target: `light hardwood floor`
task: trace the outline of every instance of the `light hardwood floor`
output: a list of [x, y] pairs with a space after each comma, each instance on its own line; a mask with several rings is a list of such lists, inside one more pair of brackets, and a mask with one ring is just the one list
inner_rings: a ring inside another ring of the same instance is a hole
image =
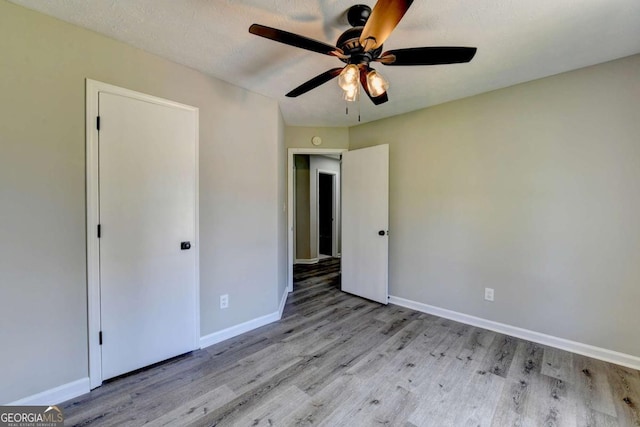
[[313, 266], [300, 266], [295, 269], [295, 291], [289, 297], [282, 320], [208, 348], [188, 354], [109, 382], [87, 394], [62, 405], [68, 425], [241, 426], [455, 426], [640, 426], [640, 372], [392, 305], [384, 306], [339, 292], [339, 261], [330, 259]]

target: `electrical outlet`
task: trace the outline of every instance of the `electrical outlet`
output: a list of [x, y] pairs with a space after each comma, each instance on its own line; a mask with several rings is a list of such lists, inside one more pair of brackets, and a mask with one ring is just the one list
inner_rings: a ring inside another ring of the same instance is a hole
[[229, 298], [228, 294], [225, 294], [220, 296], [220, 307], [221, 309], [225, 309], [228, 308], [229, 304]]
[[494, 301], [494, 289], [492, 288], [485, 288], [485, 292], [484, 299], [488, 301]]

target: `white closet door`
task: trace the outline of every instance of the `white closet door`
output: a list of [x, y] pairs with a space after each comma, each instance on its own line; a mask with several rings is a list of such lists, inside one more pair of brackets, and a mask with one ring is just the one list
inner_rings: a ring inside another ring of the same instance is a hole
[[100, 242], [100, 276], [102, 348], [102, 378], [107, 379], [192, 350], [197, 344], [196, 269], [195, 248], [181, 249], [181, 241], [194, 245], [195, 237], [197, 112], [107, 93], [99, 93], [100, 130], [99, 135], [99, 187], [101, 236]]

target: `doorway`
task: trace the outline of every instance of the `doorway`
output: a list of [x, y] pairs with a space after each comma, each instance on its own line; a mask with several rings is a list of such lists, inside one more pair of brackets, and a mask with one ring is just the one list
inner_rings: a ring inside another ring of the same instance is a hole
[[[320, 241], [318, 201], [319, 176], [323, 174], [332, 176], [333, 193], [331, 209], [334, 213], [330, 243], [332, 247], [330, 251], [323, 246], [322, 252], [327, 252], [326, 256], [340, 258], [341, 243], [340, 232], [340, 157], [347, 149], [288, 149], [288, 292], [293, 292], [294, 274], [294, 266], [313, 265], [319, 263]], [[333, 162], [336, 166], [327, 166]]]
[[318, 258], [329, 257], [334, 256], [333, 245], [334, 247], [334, 222], [335, 218], [334, 207], [334, 174], [322, 172], [318, 172]]
[[338, 251], [340, 240], [338, 235], [340, 215], [340, 164], [341, 160], [339, 155], [312, 155], [295, 155], [294, 194], [294, 211], [295, 259], [293, 269], [293, 286], [295, 298], [307, 298], [303, 295], [313, 295], [316, 289], [328, 286], [339, 290], [341, 285], [341, 259]]
[[[339, 246], [340, 266], [340, 282], [342, 291], [350, 293], [385, 304], [388, 303], [388, 182], [389, 148], [388, 144], [351, 150], [341, 149], [316, 150], [310, 149], [289, 149], [288, 168], [288, 292], [294, 292], [294, 262], [297, 249], [294, 244], [296, 207], [294, 195], [296, 191], [295, 180], [295, 165], [296, 155], [340, 155], [342, 161], [339, 168], [340, 175], [333, 192], [340, 191], [340, 203], [338, 219], [335, 223], [340, 223], [337, 227], [339, 238], [333, 242]], [[309, 159], [309, 169], [320, 173], [323, 167], [313, 168]], [[315, 264], [319, 262], [317, 255], [315, 259], [308, 259], [306, 264]], [[342, 239], [342, 215], [344, 215], [345, 235]], [[312, 240], [311, 248], [318, 248], [318, 240]], [[316, 173], [307, 173], [316, 182]], [[309, 189], [316, 190], [318, 185], [314, 182]], [[311, 209], [311, 216], [318, 213]], [[342, 206], [343, 198], [345, 203], [344, 210]], [[308, 200], [316, 200], [313, 196]], [[344, 186], [344, 196], [341, 195]], [[344, 246], [344, 259], [342, 256]]]

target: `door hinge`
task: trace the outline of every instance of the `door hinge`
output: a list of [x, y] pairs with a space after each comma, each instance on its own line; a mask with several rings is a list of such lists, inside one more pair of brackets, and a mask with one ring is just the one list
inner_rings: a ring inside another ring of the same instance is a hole
[[102, 345], [103, 344], [102, 331], [99, 331], [99, 345]]
[[100, 238], [101, 238], [101, 224], [98, 224], [97, 227], [97, 237]]
[[96, 125], [98, 132], [100, 129], [100, 116], [97, 116], [96, 121]]

